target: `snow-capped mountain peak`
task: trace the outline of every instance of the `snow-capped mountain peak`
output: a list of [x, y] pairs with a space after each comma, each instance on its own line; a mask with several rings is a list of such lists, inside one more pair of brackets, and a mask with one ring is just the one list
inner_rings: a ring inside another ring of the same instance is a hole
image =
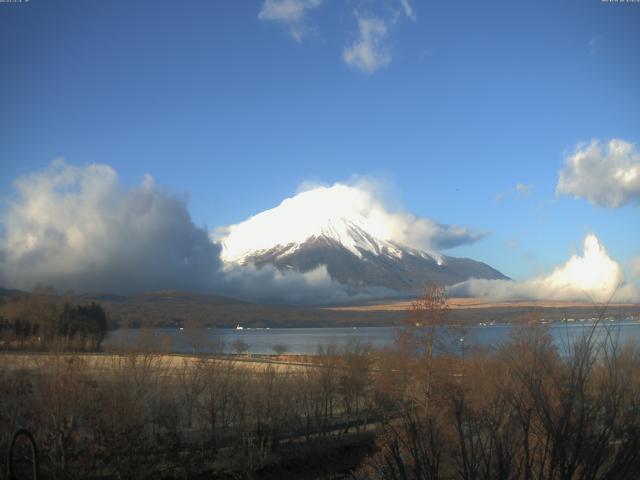
[[333, 280], [356, 290], [363, 287], [381, 287], [386, 292], [413, 294], [420, 291], [429, 282], [450, 285], [472, 278], [507, 278], [488, 265], [473, 260], [450, 257], [438, 254], [432, 245], [446, 248], [480, 238], [462, 227], [448, 226], [404, 212], [393, 212], [382, 203], [370, 188], [336, 184], [330, 187], [317, 187], [288, 198], [276, 207], [262, 212], [240, 223], [218, 230], [213, 238], [222, 245], [221, 258], [229, 269], [251, 264], [258, 268], [269, 265], [282, 271], [295, 270], [306, 273], [322, 266]]
[[282, 254], [290, 254], [310, 239], [322, 239], [335, 242], [360, 258], [366, 252], [376, 255], [384, 254], [400, 258], [406, 250], [414, 250], [440, 261], [442, 257], [425, 249], [417, 249], [396, 240], [404, 235], [402, 222], [398, 221], [398, 214], [389, 213], [367, 190], [340, 184], [329, 187], [318, 187], [286, 199], [278, 206], [260, 213], [241, 223], [229, 226], [216, 232], [216, 240], [222, 244], [222, 258], [225, 262], [245, 263], [249, 257], [278, 248], [282, 249]]

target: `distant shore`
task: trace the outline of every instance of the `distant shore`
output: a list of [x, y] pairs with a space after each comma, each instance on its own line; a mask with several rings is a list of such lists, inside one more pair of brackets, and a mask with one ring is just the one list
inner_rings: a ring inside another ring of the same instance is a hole
[[[449, 298], [447, 301], [448, 308], [456, 310], [461, 309], [486, 309], [511, 308], [605, 308], [609, 310], [613, 310], [617, 308], [636, 308], [640, 310], [640, 304], [625, 303], [597, 304], [585, 301], [561, 301], [547, 300], [543, 301], [535, 300], [499, 301], [492, 301], [476, 298]], [[325, 307], [327, 310], [338, 311], [367, 312], [388, 312], [409, 311], [411, 308], [412, 300], [400, 300], [396, 301], [387, 301], [375, 302], [359, 305]]]

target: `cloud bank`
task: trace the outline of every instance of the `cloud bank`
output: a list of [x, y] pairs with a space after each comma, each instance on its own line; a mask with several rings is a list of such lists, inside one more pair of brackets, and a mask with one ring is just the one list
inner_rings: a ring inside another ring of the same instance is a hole
[[386, 67], [392, 60], [390, 49], [385, 42], [389, 28], [388, 24], [383, 19], [374, 17], [360, 17], [356, 15], [358, 23], [358, 37], [353, 44], [345, 48], [342, 56], [345, 63], [351, 67], [367, 73], [373, 73], [381, 68]]
[[293, 270], [281, 271], [271, 265], [266, 265], [257, 269], [253, 264], [245, 266], [230, 266], [220, 277], [221, 281], [216, 287], [220, 293], [238, 297], [242, 296], [261, 303], [283, 303], [305, 305], [339, 304], [376, 299], [397, 297], [399, 293], [384, 287], [355, 287], [339, 283], [329, 275], [326, 266], [321, 265], [310, 271], [303, 273]]
[[140, 290], [161, 288], [200, 289], [219, 265], [219, 247], [211, 243], [205, 231], [196, 227], [191, 220], [184, 200], [173, 197], [155, 187], [152, 177], [146, 176], [138, 187], [126, 189], [119, 187], [117, 173], [107, 165], [74, 166], [57, 159], [46, 170], [23, 177], [14, 183], [19, 198], [9, 202], [3, 217], [4, 231], [0, 283], [23, 289], [30, 289], [38, 283], [53, 285], [60, 289], [121, 291], [132, 289]]
[[8, 202], [2, 215], [3, 235], [0, 239], [0, 286], [30, 290], [37, 284], [51, 285], [60, 291], [72, 289], [78, 292], [107, 292], [122, 293], [147, 290], [174, 289], [222, 294], [255, 301], [278, 301], [288, 303], [337, 303], [390, 295], [394, 293], [384, 289], [354, 289], [334, 281], [323, 267], [304, 273], [293, 271], [281, 272], [272, 267], [223, 267], [220, 257], [221, 246], [211, 241], [209, 233], [192, 222], [185, 200], [171, 195], [156, 186], [152, 177], [146, 175], [141, 183], [133, 188], [122, 188], [117, 174], [110, 166], [96, 164], [81, 166], [70, 165], [62, 160], [56, 160], [48, 168], [23, 177], [14, 182], [17, 196]]
[[558, 194], [572, 195], [576, 198], [585, 198], [595, 205], [612, 208], [616, 208], [629, 204], [640, 204], [640, 153], [632, 143], [619, 139], [613, 139], [603, 145], [597, 139], [588, 144], [579, 145], [573, 154], [566, 159], [564, 167], [560, 172], [556, 190]]
[[595, 235], [589, 233], [584, 240], [582, 255], [573, 255], [564, 265], [557, 267], [551, 274], [524, 281], [472, 279], [450, 287], [451, 296], [467, 296], [483, 298], [496, 301], [515, 300], [573, 300], [605, 302], [611, 299], [617, 302], [640, 302], [640, 293], [636, 285], [624, 283], [624, 277], [622, 267], [609, 257], [606, 250]]

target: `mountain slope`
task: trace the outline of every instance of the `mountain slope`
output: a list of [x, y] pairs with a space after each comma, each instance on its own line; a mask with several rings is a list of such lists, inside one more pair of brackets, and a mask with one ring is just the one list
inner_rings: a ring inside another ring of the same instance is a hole
[[472, 278], [507, 279], [500, 272], [483, 263], [468, 259], [443, 256], [436, 258], [419, 251], [397, 247], [392, 251], [384, 249], [377, 253], [361, 249], [358, 256], [333, 238], [323, 237], [313, 237], [298, 245], [277, 246], [265, 251], [246, 256], [243, 262], [252, 263], [259, 267], [268, 264], [272, 264], [281, 270], [293, 269], [303, 272], [307, 272], [321, 265], [325, 265], [330, 276], [341, 283], [367, 287], [374, 286], [385, 287], [403, 293], [417, 293], [427, 282], [450, 285]]
[[125, 327], [155, 326], [160, 327], [195, 327], [210, 326], [234, 328], [238, 324], [247, 327], [325, 326], [358, 325], [391, 325], [403, 318], [404, 312], [360, 312], [338, 311], [321, 308], [255, 304], [227, 297], [176, 291], [154, 291], [123, 295], [116, 295], [104, 293], [79, 295], [76, 300], [81, 303], [94, 301], [102, 305], [112, 323]]

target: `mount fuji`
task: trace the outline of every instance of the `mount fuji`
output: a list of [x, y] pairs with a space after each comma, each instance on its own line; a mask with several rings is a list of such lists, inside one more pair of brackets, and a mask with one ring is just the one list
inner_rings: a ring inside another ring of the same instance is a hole
[[305, 273], [324, 265], [333, 280], [352, 287], [381, 287], [395, 291], [400, 295], [416, 294], [428, 283], [451, 285], [473, 278], [482, 279], [508, 279], [505, 275], [484, 263], [466, 258], [456, 258], [441, 254], [438, 250], [476, 241], [484, 236], [461, 227], [444, 225], [404, 212], [392, 212], [377, 197], [375, 191], [367, 186], [355, 186], [336, 184], [329, 187], [316, 187], [286, 199], [276, 207], [253, 216], [241, 223], [218, 229], [213, 237], [222, 245], [221, 258], [226, 265], [235, 267], [252, 264], [259, 268], [271, 264], [281, 271], [294, 270]]

